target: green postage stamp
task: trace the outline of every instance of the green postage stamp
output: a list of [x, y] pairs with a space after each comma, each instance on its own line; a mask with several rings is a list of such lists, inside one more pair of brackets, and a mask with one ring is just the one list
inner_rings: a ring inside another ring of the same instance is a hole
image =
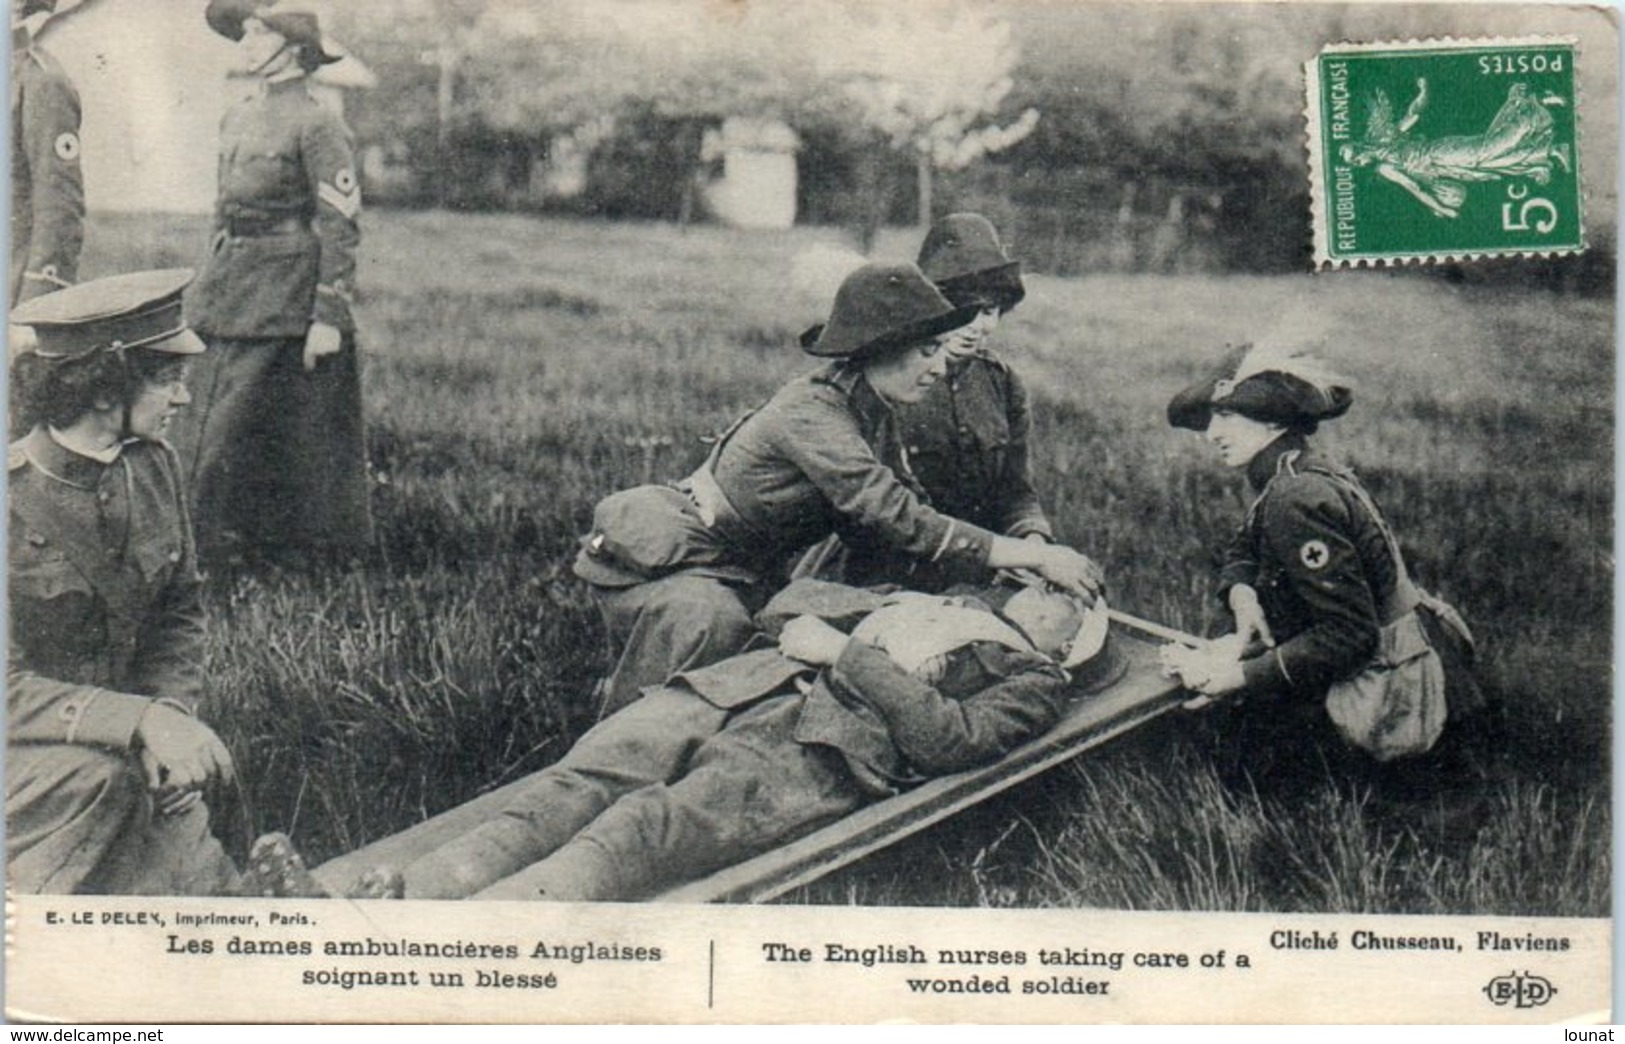
[[1307, 64], [1308, 122], [1315, 261], [1318, 266], [1571, 253], [1584, 248], [1579, 162], [1574, 41], [1561, 37], [1332, 45]]

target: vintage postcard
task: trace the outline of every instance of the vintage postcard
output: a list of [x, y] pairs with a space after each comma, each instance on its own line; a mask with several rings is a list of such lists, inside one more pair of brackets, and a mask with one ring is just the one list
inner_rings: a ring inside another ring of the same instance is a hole
[[294, 1023], [1597, 1023], [1611, 1020], [1615, 365], [1620, 53], [1616, 17], [1602, 7], [1499, 3], [717, 3], [689, 0], [13, 0], [9, 355], [6, 1014], [12, 1021]]

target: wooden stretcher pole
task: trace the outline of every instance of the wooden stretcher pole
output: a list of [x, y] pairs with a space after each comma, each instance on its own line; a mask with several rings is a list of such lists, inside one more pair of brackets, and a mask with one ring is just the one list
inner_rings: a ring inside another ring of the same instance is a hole
[[1123, 625], [1160, 639], [1193, 648], [1200, 647], [1203, 643], [1200, 638], [1182, 631], [1149, 621], [1115, 609], [1108, 609], [1107, 614], [1109, 618]]

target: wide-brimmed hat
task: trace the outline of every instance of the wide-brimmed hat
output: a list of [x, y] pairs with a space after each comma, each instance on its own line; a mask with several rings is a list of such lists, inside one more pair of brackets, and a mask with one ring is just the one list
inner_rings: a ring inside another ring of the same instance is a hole
[[268, 28], [282, 36], [291, 46], [309, 51], [323, 64], [340, 61], [343, 56], [329, 48], [321, 31], [318, 14], [294, 3], [276, 3], [271, 0], [210, 0], [205, 12], [205, 20], [215, 32], [233, 41], [240, 41], [244, 35], [244, 24], [248, 18], [257, 18]]
[[1000, 242], [994, 227], [987, 218], [975, 213], [956, 213], [945, 216], [931, 227], [920, 249], [918, 264], [927, 276], [955, 306], [997, 307], [1004, 313], [1012, 309], [1026, 296], [1019, 262], [1011, 259]]
[[1259, 421], [1291, 427], [1309, 426], [1344, 415], [1353, 403], [1350, 382], [1329, 370], [1321, 360], [1306, 353], [1275, 353], [1267, 359], [1251, 344], [1229, 349], [1208, 376], [1177, 393], [1166, 408], [1170, 425], [1199, 432], [1208, 429], [1214, 409], [1225, 409]]
[[915, 265], [905, 263], [868, 263], [848, 275], [837, 291], [828, 322], [811, 328], [801, 335], [800, 344], [807, 353], [820, 357], [858, 359], [914, 344], [968, 324], [977, 315], [975, 307], [955, 307]]
[[10, 323], [32, 328], [38, 341], [30, 351], [43, 359], [66, 363], [98, 353], [142, 349], [165, 354], [190, 355], [206, 351], [203, 342], [187, 327], [182, 314], [182, 292], [195, 275], [191, 269], [163, 269], [124, 274], [83, 282], [27, 301], [11, 312]]

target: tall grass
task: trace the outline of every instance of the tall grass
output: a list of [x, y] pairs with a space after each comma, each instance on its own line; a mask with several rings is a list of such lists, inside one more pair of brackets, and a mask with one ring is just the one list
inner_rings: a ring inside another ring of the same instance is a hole
[[[1032, 277], [1029, 296], [997, 336], [1034, 393], [1036, 477], [1061, 534], [1106, 565], [1118, 606], [1193, 631], [1215, 624], [1210, 555], [1245, 509], [1240, 479], [1161, 418], [1164, 404], [1218, 346], [1255, 337], [1276, 315], [1309, 302], [1327, 321], [1330, 353], [1361, 380], [1354, 412], [1324, 431], [1328, 446], [1356, 463], [1393, 520], [1418, 579], [1458, 603], [1477, 628], [1487, 680], [1506, 697], [1513, 728], [1485, 797], [1484, 829], [1464, 834], [1393, 820], [1361, 793], [1325, 784], [1287, 807], [1223, 785], [1189, 721], [1161, 725], [991, 802], [798, 896], [803, 901], [1104, 906], [1147, 909], [1408, 910], [1594, 914], [1608, 910], [1607, 738], [1611, 724], [1613, 316], [1611, 303], [1457, 287], [1412, 275], [1354, 272], [1292, 278]], [[362, 567], [328, 574], [274, 570], [223, 572], [209, 578], [211, 718], [239, 756], [243, 785], [216, 802], [234, 844], [260, 829], [290, 829], [315, 860], [346, 851], [552, 762], [592, 720], [591, 685], [607, 665], [600, 623], [567, 566], [597, 497], [632, 483], [678, 477], [704, 458], [703, 440], [808, 364], [790, 345], [828, 304], [797, 276], [797, 259], [840, 246], [825, 232], [755, 233], [467, 215], [368, 214], [360, 312], [379, 546]], [[89, 275], [200, 258], [207, 236], [199, 221], [104, 215], [91, 225], [84, 267]], [[906, 257], [914, 242], [895, 236], [881, 252]]]

